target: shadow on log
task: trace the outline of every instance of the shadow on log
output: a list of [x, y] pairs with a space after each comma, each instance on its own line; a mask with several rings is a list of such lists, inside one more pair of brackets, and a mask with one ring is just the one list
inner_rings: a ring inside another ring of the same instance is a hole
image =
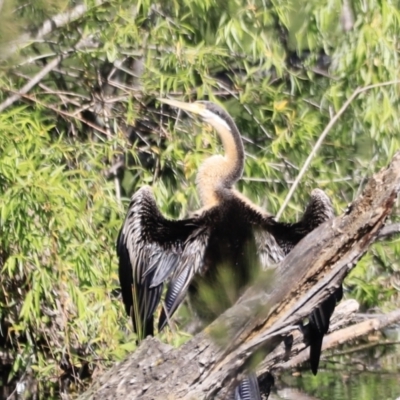
[[[178, 349], [162, 344], [155, 338], [149, 338], [143, 342], [136, 352], [104, 374], [80, 399], [219, 399], [227, 398], [229, 393], [249, 368], [256, 369], [256, 364], [274, 351], [286, 335], [298, 331], [298, 324], [310, 314], [312, 310], [337, 289], [345, 277], [376, 239], [393, 207], [400, 185], [400, 153], [396, 153], [389, 167], [375, 174], [368, 182], [363, 192], [342, 215], [325, 223], [305, 237], [275, 270], [274, 288], [260, 281], [256, 285], [249, 288], [240, 300], [204, 330]], [[261, 366], [264, 371], [272, 368], [284, 359], [267, 359]]]

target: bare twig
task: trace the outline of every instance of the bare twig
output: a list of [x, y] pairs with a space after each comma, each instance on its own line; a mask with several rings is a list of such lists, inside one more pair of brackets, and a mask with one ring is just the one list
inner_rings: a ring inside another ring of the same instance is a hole
[[13, 94], [0, 104], [0, 112], [4, 111], [8, 107], [18, 100], [32, 88], [36, 85], [53, 69], [62, 61], [64, 57], [63, 55], [60, 55], [55, 58], [48, 64], [19, 90], [19, 91]]
[[[17, 92], [16, 92], [0, 104], [0, 113], [29, 92], [29, 90], [39, 83], [46, 75], [57, 67], [61, 62], [63, 60], [69, 56], [73, 51], [69, 50], [57, 56], [38, 73], [33, 77]], [[79, 41], [73, 48], [76, 49], [80, 49], [88, 44], [92, 37], [88, 36], [89, 37], [82, 37]]]
[[[264, 127], [259, 120], [254, 114], [251, 110], [246, 104], [241, 104], [250, 116], [256, 122], [267, 138], [272, 139], [272, 137], [269, 133]], [[240, 101], [239, 96], [237, 91], [232, 90], [221, 82], [217, 82], [218, 86], [225, 90], [229, 94], [239, 101]]]
[[300, 181], [308, 168], [312, 160], [319, 149], [322, 143], [327, 135], [338, 120], [357, 96], [362, 93], [368, 91], [372, 89], [390, 85], [399, 84], [400, 80], [394, 80], [381, 83], [370, 85], [363, 87], [358, 87], [347, 100], [336, 114], [332, 118], [327, 125], [317, 141], [303, 166], [290, 189], [281, 207], [276, 216], [276, 218], [278, 221], [289, 202]]
[[334, 356], [340, 356], [347, 355], [359, 352], [364, 352], [364, 351], [374, 347], [383, 346], [388, 346], [399, 345], [400, 341], [396, 340], [386, 340], [382, 341], [378, 341], [371, 343], [369, 342], [365, 344], [353, 347], [350, 348], [343, 351], [337, 352], [335, 352]]
[[15, 66], [20, 67], [29, 64], [34, 63], [37, 61], [45, 59], [56, 56], [57, 54], [54, 52], [50, 52], [52, 53], [47, 53], [38, 55], [34, 57], [30, 57], [22, 61]]
[[[82, 94], [80, 94], [72, 92], [55, 90], [42, 83], [39, 83], [38, 86], [43, 89], [44, 92], [40, 93], [40, 92], [35, 93], [38, 95], [41, 94], [46, 94], [51, 95], [58, 96], [63, 103], [66, 104], [66, 103], [71, 104], [76, 106], [80, 106], [79, 102], [73, 99], [75, 97], [83, 100], [84, 101], [90, 101], [89, 97]], [[30, 77], [24, 74], [15, 72], [14, 73], [16, 76], [21, 77], [25, 79], [30, 79]]]
[[352, 30], [354, 26], [355, 20], [354, 14], [351, 2], [350, 0], [344, 0], [343, 2], [341, 15], [340, 18], [341, 25], [344, 32], [348, 32]]
[[396, 223], [385, 226], [379, 233], [378, 238], [380, 239], [385, 238], [394, 234], [400, 233], [400, 223]]
[[107, 136], [108, 136], [108, 132], [97, 125], [91, 122], [90, 121], [80, 117], [77, 115], [58, 109], [58, 108], [42, 102], [31, 96], [26, 94], [25, 94], [20, 97], [22, 97], [51, 110], [62, 116], [75, 119], [89, 126], [99, 132]]
[[19, 385], [23, 385], [25, 379], [27, 375], [27, 372], [28, 368], [26, 368], [24, 372], [20, 378], [19, 378], [18, 382], [15, 387], [13, 391], [11, 393], [6, 399], [6, 400], [10, 400], [14, 398], [15, 393], [17, 393]]
[[[86, 4], [80, 4], [66, 12], [58, 14], [45, 21], [35, 34], [25, 33], [9, 44], [8, 47], [4, 48], [0, 54], [0, 59], [6, 59], [16, 52], [20, 48], [25, 46], [32, 42], [38, 41], [53, 31], [78, 19], [84, 15], [89, 9]], [[106, 3], [108, 1], [102, 0], [95, 0], [95, 6], [99, 6]]]

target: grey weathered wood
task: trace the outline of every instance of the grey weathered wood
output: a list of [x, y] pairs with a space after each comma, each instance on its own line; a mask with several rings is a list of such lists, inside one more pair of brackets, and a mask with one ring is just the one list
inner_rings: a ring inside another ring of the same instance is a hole
[[298, 322], [309, 315], [313, 308], [335, 290], [376, 238], [395, 202], [400, 184], [400, 154], [397, 153], [388, 168], [376, 173], [368, 182], [363, 192], [342, 215], [325, 223], [302, 240], [275, 271], [273, 286], [269, 275], [249, 289], [238, 303], [228, 310], [202, 332], [178, 349], [173, 349], [163, 345], [155, 338], [146, 339], [137, 351], [100, 378], [81, 399], [205, 399], [226, 398], [228, 392], [245, 371], [254, 353], [268, 354], [281, 342], [281, 335], [293, 330]]

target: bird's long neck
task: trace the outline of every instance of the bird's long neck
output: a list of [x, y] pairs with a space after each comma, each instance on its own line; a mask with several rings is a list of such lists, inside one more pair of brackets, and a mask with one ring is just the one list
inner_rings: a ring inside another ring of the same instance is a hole
[[243, 144], [241, 136], [233, 120], [228, 125], [230, 129], [221, 129], [217, 130], [225, 151], [225, 157], [228, 167], [226, 171], [222, 174], [221, 179], [228, 188], [230, 188], [241, 178], [244, 167], [244, 161], [245, 157]]
[[216, 130], [221, 140], [225, 152], [224, 156], [218, 155], [208, 158], [202, 165], [197, 176], [197, 183], [202, 203], [204, 207], [211, 207], [219, 203], [222, 197], [231, 191], [233, 185], [241, 178], [244, 166], [244, 149], [242, 140], [239, 132], [233, 120], [231, 119], [227, 121], [221, 118], [216, 121], [210, 122]]

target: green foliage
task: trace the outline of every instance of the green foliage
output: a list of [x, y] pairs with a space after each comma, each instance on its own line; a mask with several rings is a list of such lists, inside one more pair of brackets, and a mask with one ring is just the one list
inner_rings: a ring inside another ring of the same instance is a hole
[[[168, 95], [187, 100], [207, 98], [222, 103], [233, 116], [245, 140], [247, 158], [244, 176], [238, 187], [245, 195], [275, 214], [324, 128], [356, 88], [398, 79], [399, 2], [389, 0], [353, 2], [354, 28], [346, 32], [341, 26], [342, 1], [310, 1], [301, 5], [296, 1], [230, 0], [224, 3], [213, 0], [138, 1], [112, 0], [103, 3], [87, 0], [88, 10], [40, 38], [35, 35], [45, 19], [75, 7], [75, 2], [40, 1], [36, 6], [15, 0], [4, 3], [0, 18], [0, 44], [6, 56], [0, 63], [0, 104], [20, 89], [62, 52], [64, 60], [0, 115], [0, 316], [10, 323], [9, 333], [18, 365], [34, 365], [40, 374], [59, 376], [58, 364], [62, 356], [69, 353], [73, 364], [120, 358], [135, 345], [125, 329], [129, 323], [113, 290], [117, 287], [117, 263], [113, 247], [131, 194], [143, 184], [152, 184], [159, 208], [169, 217], [182, 217], [200, 206], [195, 187], [195, 173], [204, 158], [221, 150], [215, 135], [202, 125], [180, 113], [176, 119], [172, 111], [157, 104], [154, 98]], [[332, 197], [336, 211], [340, 214], [362, 188], [369, 175], [386, 165], [400, 145], [398, 83], [370, 89], [356, 97], [330, 132], [284, 212], [283, 220], [298, 219], [313, 187], [321, 187]], [[398, 287], [391, 278], [398, 273], [399, 241], [377, 243], [346, 281], [346, 288], [368, 308], [377, 305], [389, 309], [391, 301], [398, 301]], [[37, 39], [24, 41], [18, 54], [9, 50], [10, 40], [24, 33]], [[127, 168], [114, 176], [108, 172], [123, 156]], [[330, 71], [321, 66], [321, 52], [330, 56]], [[183, 336], [171, 338], [166, 338], [177, 345]], [[117, 204], [119, 188], [122, 194], [122, 205]], [[391, 220], [398, 221], [398, 209]]]
[[0, 116], [0, 129], [2, 136], [0, 147], [0, 248], [7, 257], [1, 271], [0, 288], [0, 315], [10, 323], [9, 338], [22, 357], [17, 359], [18, 368], [28, 363], [38, 367], [42, 373], [54, 375], [54, 369], [62, 357], [69, 356], [75, 365], [101, 358], [105, 360], [122, 356], [129, 350], [129, 346], [120, 346], [126, 324], [119, 301], [111, 295], [117, 284], [114, 250], [112, 244], [121, 219], [121, 210], [116, 201], [112, 183], [105, 180], [102, 174], [102, 166], [112, 152], [112, 142], [85, 143], [70, 140], [63, 135], [53, 139], [54, 124], [40, 112], [31, 112], [21, 105]]

